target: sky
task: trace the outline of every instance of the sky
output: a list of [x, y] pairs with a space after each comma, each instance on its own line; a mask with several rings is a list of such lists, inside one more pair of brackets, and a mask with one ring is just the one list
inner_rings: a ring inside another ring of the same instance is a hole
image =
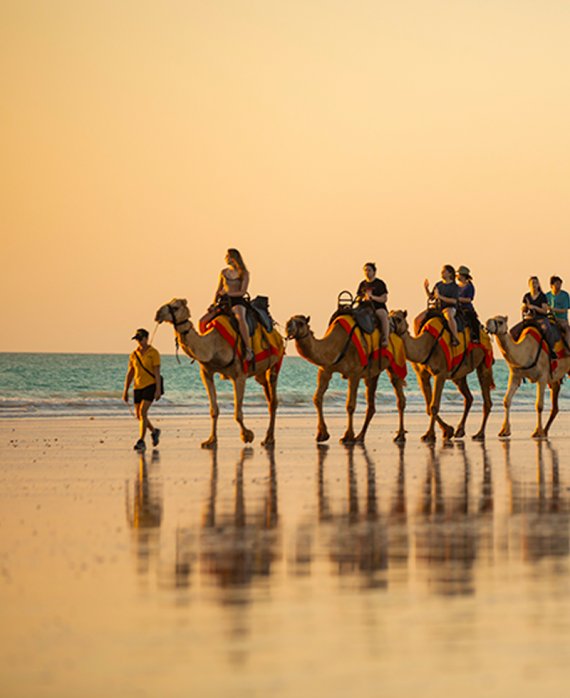
[[[422, 280], [437, 281], [442, 264], [470, 266], [477, 290], [476, 305], [482, 320], [499, 313], [517, 319], [529, 275], [537, 274], [546, 288], [550, 274], [560, 274], [569, 290], [570, 164], [570, 3], [564, 0], [188, 0], [153, 2], [142, 0], [2, 0], [0, 7], [0, 227], [2, 258], [0, 281], [0, 351], [129, 352], [134, 328], [152, 328], [156, 308], [174, 297], [186, 298], [196, 320], [212, 300], [227, 247], [239, 248], [251, 273], [250, 294], [269, 295], [271, 312], [282, 326], [295, 313], [310, 315], [317, 335], [324, 331], [340, 290], [357, 288], [365, 261], [374, 261], [389, 290], [389, 306], [417, 314], [426, 306]], [[154, 343], [160, 351], [173, 352], [172, 328], [159, 327]]]

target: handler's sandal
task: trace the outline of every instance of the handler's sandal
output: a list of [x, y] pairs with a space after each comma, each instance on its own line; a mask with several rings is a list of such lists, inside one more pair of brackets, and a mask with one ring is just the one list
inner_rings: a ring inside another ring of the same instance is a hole
[[146, 445], [143, 439], [139, 439], [134, 446], [134, 450], [141, 452], [145, 451], [146, 449]]
[[153, 447], [154, 447], [158, 446], [160, 437], [161, 431], [159, 428], [155, 428], [151, 433], [152, 443]]

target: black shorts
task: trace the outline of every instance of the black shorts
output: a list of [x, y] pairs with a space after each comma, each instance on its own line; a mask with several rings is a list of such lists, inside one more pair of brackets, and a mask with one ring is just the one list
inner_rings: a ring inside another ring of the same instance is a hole
[[156, 382], [142, 389], [134, 389], [134, 404], [140, 404], [143, 400], [146, 401], [151, 402], [154, 400], [156, 391]]
[[229, 296], [230, 307], [233, 309], [233, 307], [240, 305], [241, 306], [247, 307], [248, 304], [246, 300], [242, 297], [233, 297]]

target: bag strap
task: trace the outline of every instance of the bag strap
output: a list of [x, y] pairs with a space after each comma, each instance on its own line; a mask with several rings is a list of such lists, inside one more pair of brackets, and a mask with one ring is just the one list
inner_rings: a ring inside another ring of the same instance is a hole
[[134, 351], [134, 352], [137, 359], [142, 368], [150, 375], [154, 378], [156, 379], [155, 374], [151, 372], [148, 368], [146, 368], [142, 361], [141, 357], [139, 355], [137, 350]]

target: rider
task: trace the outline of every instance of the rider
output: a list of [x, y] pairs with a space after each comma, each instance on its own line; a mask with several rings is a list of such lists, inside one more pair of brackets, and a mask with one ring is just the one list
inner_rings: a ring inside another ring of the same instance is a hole
[[359, 284], [356, 295], [361, 302], [367, 302], [371, 303], [381, 328], [381, 347], [387, 347], [389, 339], [389, 324], [387, 307], [386, 305], [388, 293], [387, 286], [383, 280], [376, 278], [376, 265], [372, 262], [367, 262], [363, 268], [365, 277]]
[[221, 271], [215, 297], [214, 302], [227, 301], [238, 323], [240, 333], [246, 349], [246, 360], [251, 361], [254, 357], [251, 340], [246, 321], [246, 312], [247, 302], [245, 298], [249, 284], [250, 276], [240, 253], [236, 248], [229, 248], [225, 260], [228, 266]]
[[529, 287], [529, 291], [523, 297], [521, 310], [523, 315], [523, 319], [528, 319], [529, 317], [540, 316], [540, 319], [545, 319], [550, 311], [546, 295], [542, 291], [539, 280], [537, 276], [531, 276], [528, 281]]
[[[452, 346], [457, 346], [459, 342], [455, 317], [459, 296], [459, 289], [455, 281], [456, 272], [452, 265], [445, 265], [442, 269], [441, 274], [442, 280], [436, 283], [431, 291], [427, 277], [424, 281], [424, 288], [429, 301], [435, 301], [437, 307], [443, 314], [448, 324], [451, 335], [451, 342]], [[416, 329], [420, 327], [429, 310], [422, 311], [415, 320]]]
[[570, 349], [570, 326], [568, 320], [568, 311], [570, 308], [570, 295], [566, 291], [561, 289], [563, 281], [559, 276], [553, 275], [550, 279], [550, 291], [546, 293], [547, 302], [564, 336], [567, 345]]
[[480, 325], [477, 313], [473, 305], [473, 301], [475, 294], [475, 289], [470, 272], [470, 269], [464, 265], [459, 265], [456, 275], [457, 279], [457, 284], [459, 289], [458, 308], [463, 315], [471, 331], [472, 342], [478, 343], [480, 339], [479, 329]]

